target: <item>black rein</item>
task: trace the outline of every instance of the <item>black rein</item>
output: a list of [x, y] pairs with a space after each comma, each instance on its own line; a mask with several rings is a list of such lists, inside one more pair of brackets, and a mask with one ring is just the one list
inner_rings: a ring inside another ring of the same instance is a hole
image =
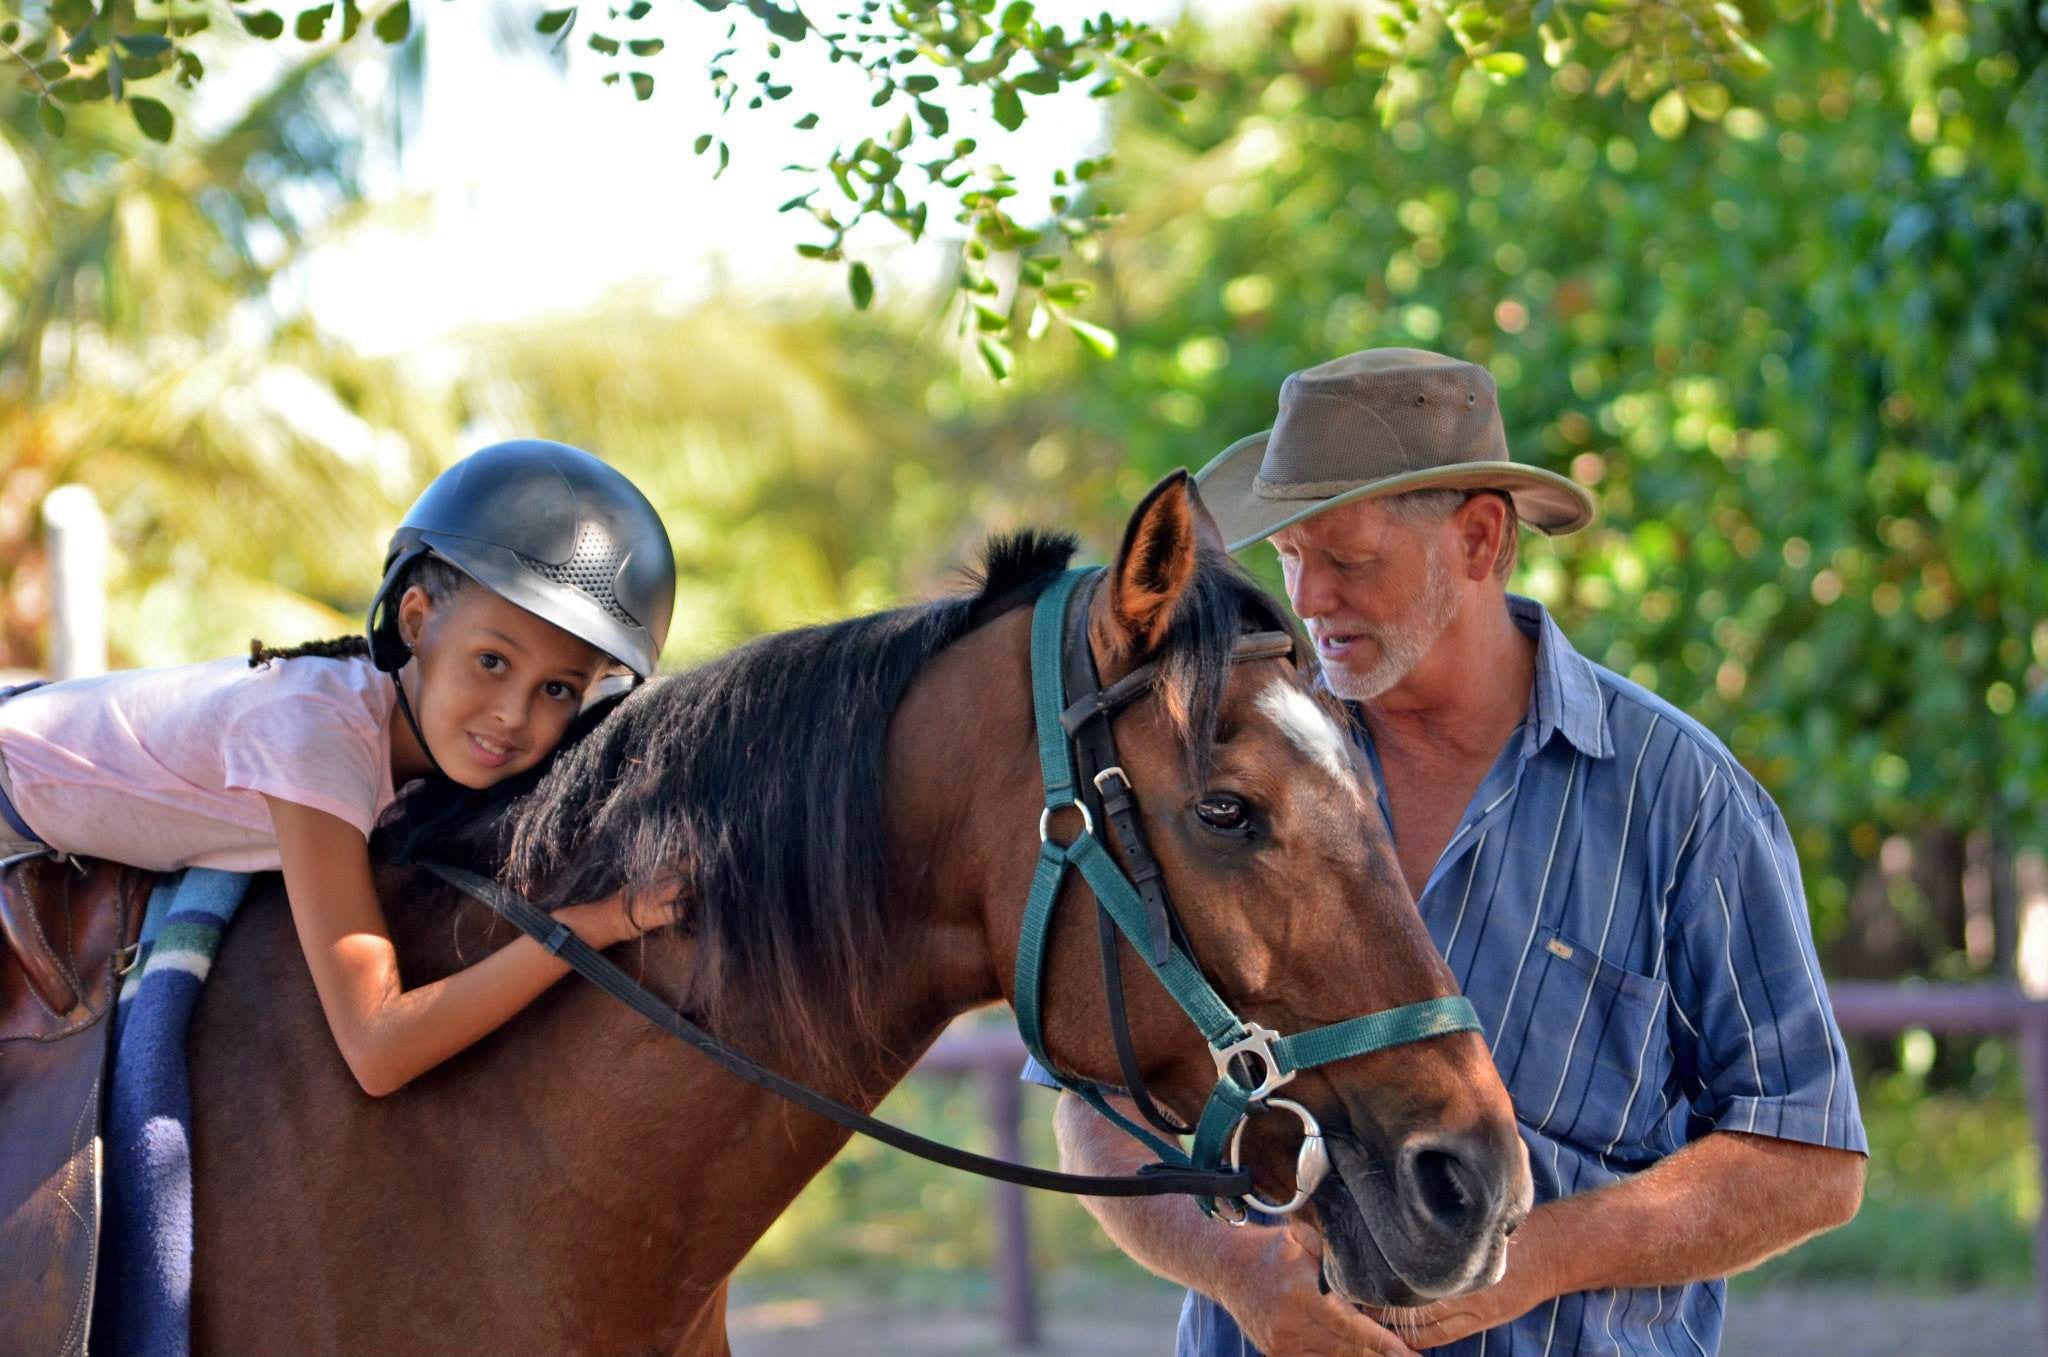
[[1149, 1164], [1134, 1175], [1110, 1176], [1075, 1175], [1014, 1164], [945, 1145], [880, 1120], [817, 1093], [746, 1058], [668, 1006], [551, 915], [492, 879], [450, 865], [424, 864], [425, 869], [485, 905], [561, 959], [590, 982], [737, 1077], [854, 1131], [926, 1160], [974, 1174], [1027, 1187], [1075, 1195], [1105, 1197], [1184, 1195], [1242, 1198], [1253, 1190], [1249, 1169], [1226, 1173]]

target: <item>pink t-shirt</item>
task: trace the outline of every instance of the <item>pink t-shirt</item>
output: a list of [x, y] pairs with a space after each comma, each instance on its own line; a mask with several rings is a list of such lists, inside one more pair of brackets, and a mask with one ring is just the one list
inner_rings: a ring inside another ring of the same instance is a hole
[[394, 705], [392, 681], [366, 660], [301, 657], [251, 669], [246, 659], [227, 659], [166, 669], [132, 670], [48, 685], [0, 702], [0, 743], [20, 816], [40, 837], [59, 850], [159, 870], [196, 866], [246, 871], [277, 869], [280, 859], [266, 795], [325, 811], [367, 833], [394, 799], [388, 731]]

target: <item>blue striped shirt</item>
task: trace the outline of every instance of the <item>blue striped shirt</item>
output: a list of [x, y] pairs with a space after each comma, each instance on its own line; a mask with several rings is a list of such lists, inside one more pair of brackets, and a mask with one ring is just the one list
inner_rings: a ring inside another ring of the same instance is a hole
[[[1710, 1131], [1729, 1129], [1867, 1153], [1847, 1056], [1820, 975], [1794, 849], [1778, 807], [1714, 736], [1667, 702], [1579, 655], [1539, 603], [1510, 596], [1511, 616], [1537, 643], [1535, 684], [1524, 721], [1478, 789], [1417, 902], [1434, 940], [1479, 1013], [1530, 1153], [1538, 1202], [1591, 1190], [1639, 1171]], [[1725, 1282], [1567, 1294], [1504, 1326], [1431, 1351], [1433, 1357], [1587, 1357], [1600, 1354], [1712, 1357], [1721, 1339]], [[1182, 1310], [1177, 1357], [1249, 1357], [1254, 1351], [1219, 1305], [1192, 1292]], [[1362, 720], [1356, 737], [1373, 753]]]

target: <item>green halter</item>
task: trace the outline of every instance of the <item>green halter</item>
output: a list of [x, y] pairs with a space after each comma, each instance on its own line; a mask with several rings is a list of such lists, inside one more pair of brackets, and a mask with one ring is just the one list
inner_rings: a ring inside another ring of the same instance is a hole
[[[1046, 796], [1039, 823], [1041, 846], [1022, 924], [1015, 974], [1015, 1009], [1021, 1036], [1034, 1058], [1056, 1081], [1151, 1148], [1168, 1165], [1209, 1170], [1237, 1166], [1242, 1128], [1249, 1116], [1273, 1106], [1300, 1118], [1304, 1131], [1294, 1199], [1278, 1205], [1247, 1196], [1242, 1205], [1284, 1215], [1304, 1205], [1329, 1169], [1317, 1121], [1301, 1104], [1270, 1096], [1300, 1071], [1389, 1047], [1481, 1028], [1474, 1009], [1462, 995], [1431, 999], [1288, 1036], [1240, 1019], [1217, 994], [1186, 949], [1172, 941], [1155, 957], [1147, 905], [1097, 834], [1092, 818], [1078, 791], [1071, 737], [1061, 720], [1068, 707], [1063, 650], [1068, 608], [1076, 588], [1093, 570], [1066, 571], [1035, 603], [1031, 640], [1034, 718]], [[1068, 869], [1078, 871], [1103, 909], [1206, 1039], [1218, 1067], [1218, 1081], [1196, 1126], [1191, 1151], [1153, 1133], [1110, 1108], [1099, 1087], [1060, 1072], [1043, 1047], [1042, 991], [1051, 920]], [[1080, 832], [1064, 846], [1051, 840], [1054, 817], [1068, 809], [1079, 813]], [[1206, 1214], [1219, 1212], [1215, 1198], [1197, 1198]], [[1242, 1223], [1243, 1209], [1229, 1219]]]

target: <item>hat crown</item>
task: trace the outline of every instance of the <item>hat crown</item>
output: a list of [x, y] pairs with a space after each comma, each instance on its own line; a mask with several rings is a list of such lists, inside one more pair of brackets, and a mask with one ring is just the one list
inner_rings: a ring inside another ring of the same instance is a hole
[[1457, 464], [1509, 460], [1493, 379], [1483, 367], [1429, 351], [1385, 347], [1354, 353], [1291, 375], [1282, 386], [1278, 416], [1262, 457], [1254, 491], [1271, 498], [1304, 498], [1330, 494], [1388, 476]]

